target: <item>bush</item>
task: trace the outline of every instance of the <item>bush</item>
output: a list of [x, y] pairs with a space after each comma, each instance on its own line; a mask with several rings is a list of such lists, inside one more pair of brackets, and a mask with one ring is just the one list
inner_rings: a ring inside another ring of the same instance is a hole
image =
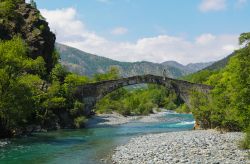
[[84, 109], [84, 103], [82, 103], [76, 100], [74, 103], [74, 108], [70, 110], [70, 114], [73, 116], [77, 116], [77, 115], [81, 114], [81, 113]]
[[250, 149], [250, 125], [246, 131], [245, 137], [240, 143], [240, 147], [243, 149]]
[[77, 117], [74, 121], [75, 126], [76, 128], [80, 128], [84, 127], [86, 122], [87, 122], [87, 118], [84, 116], [79, 116], [81, 117]]
[[169, 110], [173, 110], [177, 108], [177, 105], [172, 101], [169, 102], [169, 103], [165, 105], [165, 108]]
[[178, 113], [190, 113], [191, 111], [189, 107], [185, 104], [182, 104], [182, 105], [178, 107], [175, 111]]

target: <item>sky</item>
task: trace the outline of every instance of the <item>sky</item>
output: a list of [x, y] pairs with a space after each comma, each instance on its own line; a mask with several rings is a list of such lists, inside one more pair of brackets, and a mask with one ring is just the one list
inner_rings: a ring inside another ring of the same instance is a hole
[[83, 51], [121, 61], [127, 61], [131, 62], [140, 61], [147, 61], [160, 63], [166, 61], [173, 60], [183, 64], [214, 61], [221, 59], [228, 55], [238, 48], [238, 38], [241, 33], [246, 32], [250, 29], [250, 23], [249, 19], [250, 13], [250, 0], [52, 0], [36, 0], [37, 5], [43, 15], [49, 23], [50, 28], [57, 35], [57, 42], [83, 50]]

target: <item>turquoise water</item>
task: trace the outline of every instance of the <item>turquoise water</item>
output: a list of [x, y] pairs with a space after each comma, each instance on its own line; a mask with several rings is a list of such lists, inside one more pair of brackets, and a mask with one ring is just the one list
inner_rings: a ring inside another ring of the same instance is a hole
[[120, 144], [126, 143], [131, 137], [149, 133], [156, 133], [177, 131], [190, 130], [193, 128], [193, 117], [189, 114], [182, 114], [166, 113], [161, 119], [161, 123], [146, 123], [134, 122], [122, 125], [110, 127], [93, 128], [77, 130], [62, 130], [51, 132], [34, 134], [30, 137], [15, 139], [10, 140], [10, 143], [0, 148], [0, 163], [16, 164], [17, 163], [26, 164], [33, 163], [37, 164], [41, 163], [58, 164], [67, 164], [71, 163], [82, 164], [93, 164], [104, 163], [99, 160], [105, 158], [111, 154], [113, 149]]

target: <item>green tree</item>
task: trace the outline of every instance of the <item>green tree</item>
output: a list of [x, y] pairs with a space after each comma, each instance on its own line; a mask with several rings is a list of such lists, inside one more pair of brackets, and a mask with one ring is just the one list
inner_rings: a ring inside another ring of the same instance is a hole
[[[39, 77], [38, 73], [43, 72], [44, 68], [43, 67], [44, 63], [41, 58], [35, 60], [31, 59], [27, 56], [27, 49], [25, 43], [18, 36], [9, 41], [1, 41], [0, 46], [0, 96], [0, 128], [3, 132], [11, 134], [15, 128], [22, 127], [28, 124], [32, 114], [35, 113], [35, 110], [38, 109], [39, 102], [38, 95], [42, 94], [41, 89], [43, 82]], [[27, 72], [36, 72], [37, 75], [28, 74]]]
[[[212, 92], [208, 96], [194, 94], [193, 104], [193, 109], [192, 111], [195, 117], [205, 124], [211, 124], [210, 128], [211, 127], [218, 127], [229, 130], [236, 131], [244, 130], [249, 126], [250, 122], [250, 84], [249, 86], [250, 78], [250, 33], [243, 33], [239, 38], [239, 43], [242, 44], [242, 48], [236, 51], [234, 56], [230, 58], [228, 65], [223, 69], [218, 72], [209, 75], [203, 83], [213, 86]], [[195, 76], [199, 76], [199, 72], [198, 74]]]
[[192, 92], [191, 103], [192, 108], [191, 110], [193, 114], [195, 119], [201, 126], [203, 128], [207, 129], [212, 127], [211, 115], [212, 111], [212, 105], [211, 101], [210, 96], [201, 92], [194, 91]]
[[120, 77], [119, 74], [119, 68], [115, 66], [112, 66], [110, 67], [108, 72], [103, 74], [95, 74], [94, 77], [94, 81], [98, 81], [111, 80], [118, 79]]
[[32, 7], [37, 8], [36, 2], [34, 0], [30, 0], [30, 3]]

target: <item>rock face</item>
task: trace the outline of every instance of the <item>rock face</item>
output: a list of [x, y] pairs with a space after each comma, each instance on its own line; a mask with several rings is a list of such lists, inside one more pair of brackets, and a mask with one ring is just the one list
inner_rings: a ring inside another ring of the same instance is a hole
[[0, 39], [4, 40], [8, 40], [12, 38], [17, 35], [24, 39], [27, 44], [29, 49], [28, 53], [30, 57], [34, 59], [39, 56], [43, 57], [46, 64], [47, 71], [50, 72], [54, 64], [54, 59], [53, 55], [55, 39], [56, 39], [55, 35], [51, 32], [47, 22], [45, 20], [41, 15], [39, 11], [23, 1], [19, 1], [14, 10], [12, 16], [4, 18], [0, 18]]
[[190, 91], [194, 90], [199, 91], [204, 93], [208, 93], [212, 87], [210, 86], [199, 84], [191, 83], [186, 81], [169, 78], [160, 76], [150, 75], [144, 75], [140, 76], [136, 76], [114, 80], [105, 81], [94, 83], [86, 84], [82, 86], [78, 86], [75, 95], [79, 100], [80, 101], [84, 102], [85, 106], [85, 115], [89, 115], [94, 107], [96, 102], [101, 99], [106, 95], [111, 92], [122, 87], [130, 85], [148, 83], [158, 84], [163, 86], [170, 90], [175, 92], [181, 100], [187, 103], [187, 105], [190, 105]]

